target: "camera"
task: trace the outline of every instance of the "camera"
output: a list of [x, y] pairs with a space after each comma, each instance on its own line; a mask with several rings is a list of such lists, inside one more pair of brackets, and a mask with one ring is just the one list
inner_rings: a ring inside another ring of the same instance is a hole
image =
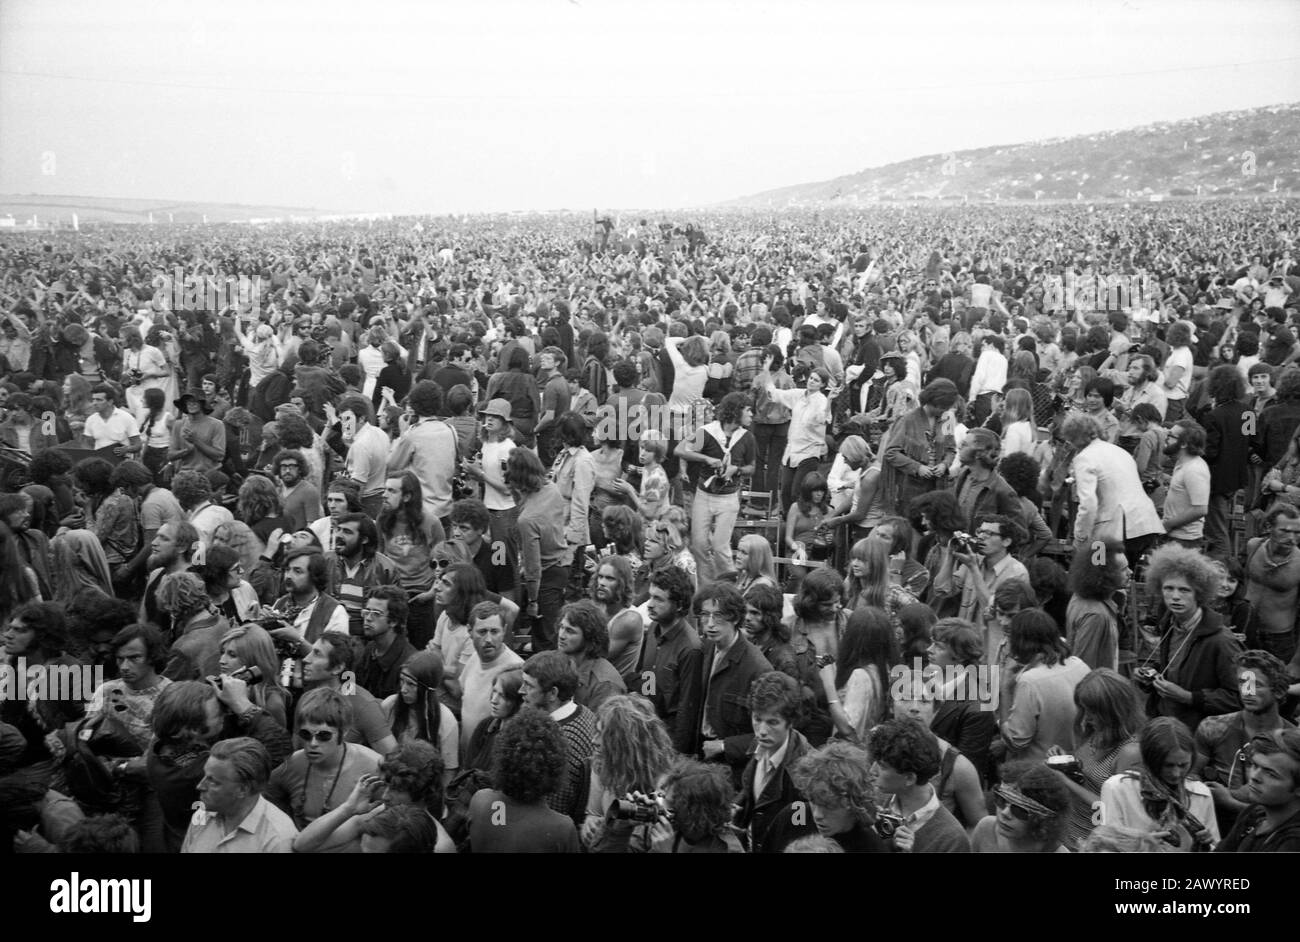
[[1153, 688], [1154, 680], [1159, 676], [1159, 672], [1155, 668], [1147, 667], [1140, 667], [1134, 670], [1134, 678], [1139, 687], [1144, 690], [1149, 691]]
[[977, 539], [972, 535], [963, 531], [955, 531], [951, 539], [949, 545], [951, 550], [967, 554], [973, 554], [979, 552], [979, 545]]
[[1072, 755], [1049, 755], [1045, 760], [1048, 767], [1064, 774], [1073, 779], [1081, 780], [1081, 767], [1077, 759]]
[[814, 663], [817, 669], [822, 669], [835, 663], [835, 657], [831, 654], [820, 654], [815, 657]]
[[[257, 666], [251, 666], [242, 668], [228, 676], [237, 678], [241, 680], [246, 684], [250, 686], [259, 682], [263, 679], [262, 671]], [[227, 675], [217, 675], [209, 678], [214, 682], [218, 689], [223, 689]]]
[[877, 810], [872, 827], [876, 834], [883, 840], [891, 840], [904, 819], [900, 816]]
[[666, 810], [663, 806], [661, 799], [637, 793], [633, 793], [627, 797], [616, 801], [612, 809], [612, 816], [616, 819], [648, 824], [656, 822]]

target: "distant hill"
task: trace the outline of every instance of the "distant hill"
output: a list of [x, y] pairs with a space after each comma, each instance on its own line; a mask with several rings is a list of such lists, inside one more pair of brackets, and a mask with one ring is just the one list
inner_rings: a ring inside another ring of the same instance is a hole
[[205, 215], [209, 223], [240, 221], [263, 218], [310, 217], [324, 215], [326, 211], [316, 209], [274, 206], [253, 206], [224, 203], [205, 203], [157, 200], [6, 194], [0, 194], [0, 220], [11, 214], [20, 228], [35, 215], [41, 224], [52, 223], [58, 218], [63, 224], [71, 225], [71, 215], [76, 212], [79, 223], [148, 223], [152, 211], [154, 224], [202, 223]]
[[1081, 136], [923, 156], [820, 182], [784, 187], [729, 201], [721, 206], [751, 208], [852, 205], [901, 200], [1034, 200], [1115, 199], [1192, 196], [1249, 196], [1271, 192], [1300, 191], [1300, 102]]

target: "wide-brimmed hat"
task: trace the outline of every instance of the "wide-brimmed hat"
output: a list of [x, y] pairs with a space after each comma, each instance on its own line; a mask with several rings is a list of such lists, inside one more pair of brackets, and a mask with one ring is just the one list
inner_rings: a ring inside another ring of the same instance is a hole
[[489, 416], [489, 415], [498, 417], [507, 422], [512, 422], [512, 413], [511, 406], [508, 400], [498, 398], [490, 401], [479, 412], [479, 417]]
[[187, 401], [192, 400], [199, 402], [201, 408], [205, 414], [211, 414], [213, 407], [209, 404], [205, 395], [201, 390], [188, 390], [173, 403], [180, 414], [184, 415], [187, 410]]

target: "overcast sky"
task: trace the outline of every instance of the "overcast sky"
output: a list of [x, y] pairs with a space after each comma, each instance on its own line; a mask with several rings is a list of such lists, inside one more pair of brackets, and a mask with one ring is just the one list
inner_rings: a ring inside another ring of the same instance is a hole
[[141, 0], [5, 0], [0, 6], [0, 192], [211, 201], [377, 212], [445, 212], [559, 208], [667, 208], [710, 203], [784, 185], [819, 180], [918, 155], [1074, 134], [1300, 100], [1300, 4], [1292, 0], [1065, 0], [1016, 2], [817, 0], [432, 0], [428, 2], [225, 0], [220, 4]]

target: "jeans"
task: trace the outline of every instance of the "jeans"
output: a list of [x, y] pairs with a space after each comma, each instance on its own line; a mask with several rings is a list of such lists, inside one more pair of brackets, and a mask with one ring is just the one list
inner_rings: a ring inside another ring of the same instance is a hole
[[775, 424], [755, 422], [750, 428], [755, 439], [756, 447], [755, 470], [753, 476], [753, 489], [758, 492], [772, 492], [779, 488], [779, 469], [788, 438], [789, 422]]
[[817, 470], [820, 465], [820, 458], [806, 458], [796, 467], [790, 467], [785, 465], [781, 466], [781, 502], [783, 518], [799, 495], [799, 489], [805, 476], [810, 473]]
[[1210, 494], [1208, 508], [1203, 529], [1207, 554], [1216, 557], [1224, 557], [1229, 555], [1230, 547], [1228, 529], [1228, 521], [1229, 505], [1235, 495], [1229, 494]]
[[559, 616], [564, 604], [564, 594], [570, 578], [571, 566], [566, 564], [556, 564], [543, 569], [540, 579], [537, 599], [538, 607], [538, 617], [530, 628], [534, 652], [555, 649]]
[[697, 490], [691, 507], [691, 548], [696, 558], [700, 585], [706, 585], [733, 569], [731, 539], [740, 504], [738, 491], [724, 495], [716, 495]]

